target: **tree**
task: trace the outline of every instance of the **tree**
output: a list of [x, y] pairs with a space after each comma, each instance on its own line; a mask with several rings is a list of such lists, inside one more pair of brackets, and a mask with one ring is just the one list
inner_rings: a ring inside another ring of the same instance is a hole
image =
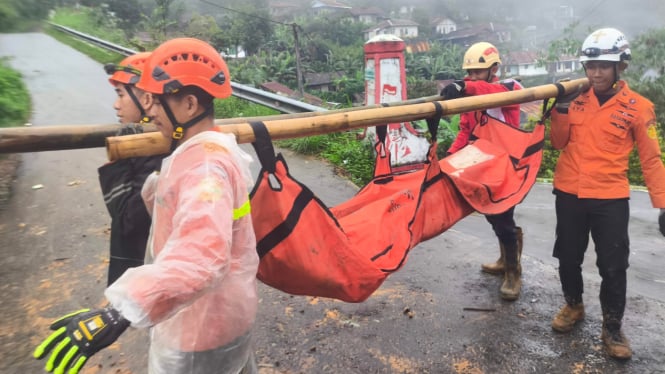
[[[665, 94], [665, 48], [665, 28], [649, 31], [639, 36], [630, 43], [632, 57], [624, 76], [629, 83], [632, 89], [641, 94], [653, 102], [656, 108], [657, 121], [660, 125], [659, 139], [662, 150], [665, 146]], [[636, 152], [632, 153], [630, 161], [629, 176], [631, 183], [643, 184], [643, 178]], [[661, 157], [665, 162], [665, 152]]]
[[137, 0], [107, 0], [108, 7], [109, 11], [113, 12], [117, 21], [117, 25], [122, 29], [128, 40], [132, 37], [137, 27], [144, 17], [144, 10]]
[[0, 32], [4, 32], [11, 31], [16, 24], [18, 23], [19, 19], [18, 13], [14, 7], [9, 4], [1, 3], [0, 6]]
[[51, 1], [47, 0], [9, 0], [8, 3], [9, 7], [13, 8], [20, 18], [24, 20], [39, 20], [46, 19], [48, 13], [52, 6]]
[[187, 27], [186, 35], [200, 39], [210, 43], [220, 32], [220, 29], [215, 20], [212, 16], [208, 15], [203, 16], [198, 14], [194, 14], [190, 20]]
[[444, 44], [434, 44], [430, 50], [424, 53], [410, 54], [406, 54], [406, 68], [409, 76], [414, 79], [433, 80], [460, 79], [464, 76], [464, 72], [461, 68], [464, 51], [457, 45], [450, 43]]
[[232, 43], [234, 47], [242, 46], [247, 55], [256, 54], [259, 50], [271, 37], [273, 32], [269, 10], [266, 0], [252, 0], [254, 1], [237, 6], [231, 14], [227, 14], [222, 24], [223, 35], [217, 38], [218, 41], [225, 40]]
[[562, 56], [577, 56], [583, 41], [576, 36], [576, 29], [579, 25], [579, 21], [572, 23], [563, 30], [563, 37], [552, 41], [546, 51], [540, 52], [537, 61], [537, 66], [545, 66], [548, 72], [549, 80], [554, 81], [556, 80], [555, 73], [556, 73], [555, 68], [557, 62], [559, 62]]
[[154, 8], [150, 17], [147, 17], [147, 26], [155, 42], [160, 43], [167, 39], [168, 32], [178, 24], [179, 15], [185, 10], [183, 8], [174, 6], [175, 0], [155, 0], [156, 7]]

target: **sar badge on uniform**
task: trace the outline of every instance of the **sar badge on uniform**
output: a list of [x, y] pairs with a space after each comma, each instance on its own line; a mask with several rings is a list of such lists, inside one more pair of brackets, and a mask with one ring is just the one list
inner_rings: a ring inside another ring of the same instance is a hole
[[647, 129], [647, 133], [648, 137], [655, 140], [656, 138], [657, 140], [657, 124], [654, 122], [650, 124]]

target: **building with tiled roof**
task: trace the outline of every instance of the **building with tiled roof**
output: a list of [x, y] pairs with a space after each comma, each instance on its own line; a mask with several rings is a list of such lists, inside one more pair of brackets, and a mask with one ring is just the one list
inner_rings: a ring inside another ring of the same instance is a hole
[[411, 20], [397, 19], [388, 19], [390, 20], [385, 20], [376, 25], [364, 30], [364, 37], [366, 41], [378, 35], [387, 34], [393, 35], [403, 39], [414, 38], [418, 37], [418, 30], [419, 24]]

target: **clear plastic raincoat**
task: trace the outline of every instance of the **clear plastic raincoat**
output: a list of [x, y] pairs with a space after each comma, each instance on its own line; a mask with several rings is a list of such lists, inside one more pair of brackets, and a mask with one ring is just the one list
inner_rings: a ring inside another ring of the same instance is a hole
[[253, 357], [249, 335], [254, 322], [257, 307], [256, 278], [258, 259], [249, 206], [248, 188], [253, 183], [249, 167], [252, 158], [239, 148], [233, 136], [212, 131], [206, 131], [191, 138], [177, 148], [172, 155], [164, 159], [160, 174], [150, 175], [143, 188], [142, 195], [153, 220], [146, 256], [146, 265], [130, 269], [106, 290], [105, 294], [110, 303], [135, 327], [151, 327], [149, 374], [176, 373], [238, 373]]

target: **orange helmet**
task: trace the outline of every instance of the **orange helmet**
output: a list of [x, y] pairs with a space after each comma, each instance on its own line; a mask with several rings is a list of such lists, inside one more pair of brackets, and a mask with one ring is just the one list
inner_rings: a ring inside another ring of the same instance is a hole
[[486, 42], [478, 42], [469, 47], [464, 56], [463, 64], [462, 68], [465, 70], [474, 69], [487, 69], [496, 63], [500, 64], [501, 62], [498, 49], [490, 43]]
[[194, 38], [177, 38], [165, 42], [155, 49], [144, 67], [145, 72], [135, 86], [145, 91], [156, 94], [164, 94], [175, 93], [184, 86], [196, 86], [217, 98], [225, 98], [230, 96], [232, 92], [229, 70], [225, 62], [220, 55], [212, 46], [205, 42]]
[[104, 68], [107, 74], [111, 75], [109, 82], [113, 85], [118, 83], [127, 84], [135, 84], [138, 82], [147, 59], [151, 54], [151, 52], [141, 52], [125, 58], [118, 64], [106, 64]]

